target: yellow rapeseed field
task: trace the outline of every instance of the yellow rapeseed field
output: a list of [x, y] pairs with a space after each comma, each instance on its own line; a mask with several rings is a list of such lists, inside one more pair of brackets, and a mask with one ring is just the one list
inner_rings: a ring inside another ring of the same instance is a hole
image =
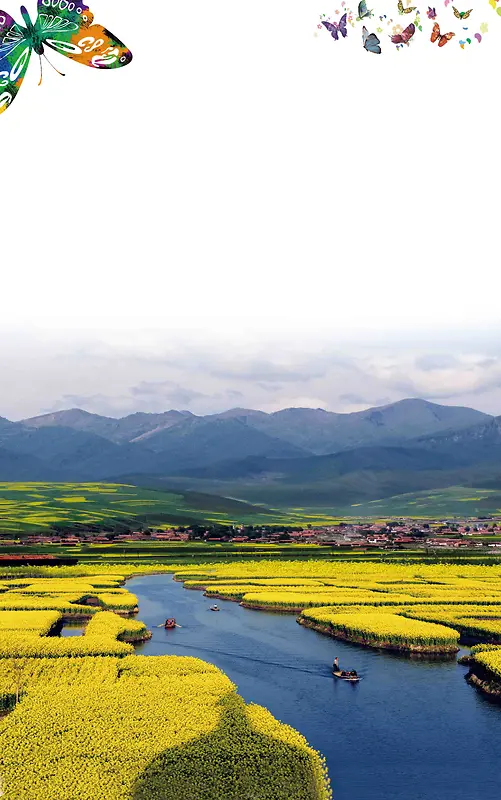
[[[276, 721], [265, 709], [253, 705], [246, 706], [227, 677], [214, 666], [194, 658], [129, 656], [122, 659], [107, 658], [57, 659], [55, 674], [43, 658], [36, 672], [25, 662], [27, 690], [23, 700], [0, 724], [1, 741], [0, 770], [5, 800], [151, 800], [188, 798], [195, 800], [241, 800], [244, 796], [262, 800], [329, 800], [331, 796], [324, 762], [297, 731]], [[0, 688], [8, 678], [7, 672], [0, 669]]]
[[[332, 797], [324, 760], [298, 732], [274, 719], [266, 709], [244, 703], [227, 677], [213, 666], [197, 659], [171, 656], [134, 657], [131, 641], [148, 635], [143, 623], [104, 610], [112, 608], [128, 613], [137, 607], [137, 597], [120, 587], [126, 575], [141, 570], [120, 568], [120, 575], [94, 566], [92, 570], [65, 568], [58, 573], [46, 567], [32, 572], [10, 570], [0, 589], [0, 709], [11, 710], [1, 721], [0, 788], [3, 800], [179, 800], [240, 800], [244, 797], [266, 800], [328, 800]], [[64, 638], [47, 635], [64, 616], [90, 617], [83, 636]], [[96, 598], [100, 606], [85, 606], [87, 598]]]
[[[301, 620], [314, 622], [330, 634], [353, 639], [377, 647], [383, 644], [411, 650], [430, 648], [454, 649], [461, 633], [491, 642], [501, 642], [501, 566], [428, 564], [400, 564], [379, 562], [275, 561], [260, 560], [184, 567], [174, 577], [184, 580], [189, 588], [203, 588], [208, 596], [214, 595], [242, 602], [247, 607], [301, 613]], [[337, 625], [340, 613], [350, 616], [350, 624]], [[358, 615], [359, 621], [357, 628], [353, 615]]]

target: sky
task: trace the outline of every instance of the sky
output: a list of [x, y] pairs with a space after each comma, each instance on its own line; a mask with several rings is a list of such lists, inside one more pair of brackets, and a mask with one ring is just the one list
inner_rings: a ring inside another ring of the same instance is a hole
[[[124, 70], [91, 70], [53, 53], [50, 60], [67, 75], [63, 80], [46, 65], [42, 87], [35, 58], [14, 104], [0, 119], [3, 200], [0, 215], [0, 416], [16, 419], [75, 406], [111, 416], [181, 407], [202, 415], [237, 406], [271, 411], [290, 406], [321, 407], [336, 411], [352, 411], [412, 396], [501, 414], [501, 337], [497, 191], [500, 170], [496, 130], [501, 19], [487, 2], [475, 2], [471, 31], [488, 22], [482, 42], [459, 48], [461, 27], [441, 1], [437, 10], [442, 29], [457, 30], [457, 37], [441, 49], [429, 43], [430, 20], [408, 48], [397, 51], [382, 32], [383, 55], [364, 52], [359, 25], [338, 43], [317, 27], [321, 12], [336, 18], [340, 5], [302, 0], [191, 2], [149, 0], [147, 7], [127, 0], [93, 0], [94, 17], [129, 46], [135, 58]], [[371, 5], [377, 15], [391, 12], [389, 2]], [[35, 2], [25, 3], [34, 18]]]

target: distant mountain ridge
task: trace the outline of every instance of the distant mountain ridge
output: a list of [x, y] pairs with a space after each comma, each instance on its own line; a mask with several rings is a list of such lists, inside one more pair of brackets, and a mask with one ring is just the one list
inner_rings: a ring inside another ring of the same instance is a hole
[[325, 505], [354, 503], [395, 493], [420, 490], [461, 480], [464, 486], [475, 480], [495, 486], [501, 477], [501, 419], [466, 407], [444, 406], [419, 399], [407, 399], [383, 406], [346, 414], [307, 408], [290, 408], [271, 413], [240, 408], [201, 417], [186, 411], [170, 410], [160, 413], [136, 413], [117, 419], [74, 408], [13, 422], [0, 417], [0, 481], [21, 480], [73, 481], [133, 479], [137, 483], [213, 493], [271, 505], [296, 506], [306, 503]]
[[165, 433], [176, 428], [179, 435], [191, 434], [193, 426], [200, 425], [200, 429], [219, 420], [239, 420], [246, 426], [315, 454], [326, 454], [349, 448], [375, 443], [389, 443], [454, 429], [460, 429], [493, 419], [490, 415], [470, 408], [440, 405], [419, 399], [405, 399], [394, 403], [357, 412], [346, 413], [330, 412], [323, 409], [289, 408], [270, 413], [248, 409], [232, 409], [218, 414], [198, 416], [186, 411], [171, 410], [159, 414], [137, 413], [117, 419], [88, 413], [79, 409], [71, 409], [22, 420], [19, 424], [34, 428], [62, 426], [101, 436], [117, 443], [140, 442], [156, 452], [163, 449], [162, 441], [170, 442], [176, 437]]

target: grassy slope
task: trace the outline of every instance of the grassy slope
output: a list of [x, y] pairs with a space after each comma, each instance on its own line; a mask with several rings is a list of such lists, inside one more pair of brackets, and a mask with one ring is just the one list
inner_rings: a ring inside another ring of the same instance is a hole
[[501, 515], [501, 490], [454, 486], [450, 487], [404, 494], [349, 506], [339, 511], [342, 513], [359, 514], [363, 516], [377, 515], [378, 517], [391, 515], [441, 518], [491, 515], [496, 516]]
[[362, 503], [329, 505], [321, 502], [313, 506], [303, 502], [300, 494], [296, 494], [294, 506], [277, 510], [252, 505], [233, 499], [192, 492], [166, 492], [120, 484], [25, 484], [0, 484], [0, 531], [9, 534], [47, 530], [52, 523], [104, 524], [119, 520], [133, 525], [143, 521], [152, 525], [187, 524], [204, 521], [223, 522], [294, 524], [334, 524], [341, 518], [361, 519], [366, 518], [378, 519], [394, 516], [401, 516], [434, 518], [497, 515], [501, 515], [501, 491], [462, 487], [452, 487], [398, 495]]
[[120, 520], [133, 525], [143, 520], [151, 524], [187, 524], [204, 521], [225, 522], [257, 522], [284, 521], [284, 514], [235, 500], [192, 492], [175, 493], [121, 484], [84, 483], [0, 483], [0, 532], [13, 533], [24, 531], [42, 531], [55, 522], [65, 523], [102, 524]]

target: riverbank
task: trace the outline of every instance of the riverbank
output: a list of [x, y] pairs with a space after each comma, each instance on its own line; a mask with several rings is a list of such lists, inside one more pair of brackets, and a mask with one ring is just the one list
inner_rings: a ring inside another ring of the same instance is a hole
[[316, 631], [324, 635], [330, 636], [336, 639], [368, 647], [403, 653], [419, 655], [441, 655], [452, 658], [459, 652], [459, 648], [455, 645], [421, 645], [410, 643], [403, 645], [397, 645], [389, 641], [375, 640], [371, 640], [365, 637], [348, 634], [341, 630], [333, 628], [332, 626], [313, 622], [313, 621], [301, 616], [297, 619], [298, 624]]
[[480, 666], [474, 659], [470, 659], [470, 671], [465, 677], [468, 683], [473, 686], [483, 694], [491, 699], [501, 703], [501, 681], [488, 671]]

